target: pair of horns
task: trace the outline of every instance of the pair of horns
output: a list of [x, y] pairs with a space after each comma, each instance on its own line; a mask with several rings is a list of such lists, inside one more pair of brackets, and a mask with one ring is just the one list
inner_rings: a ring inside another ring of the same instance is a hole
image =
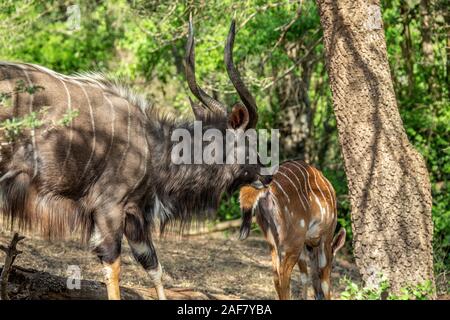
[[[233, 53], [232, 55], [235, 35], [235, 21], [233, 20], [230, 27], [225, 47], [224, 59], [228, 75], [232, 83], [249, 113], [249, 119], [248, 128], [255, 128], [258, 120], [257, 109], [256, 103], [253, 97], [242, 81], [239, 73], [233, 62]], [[194, 35], [192, 19], [192, 15], [190, 15], [189, 22], [188, 38], [186, 50], [186, 76], [189, 87], [191, 91], [194, 95], [206, 108], [212, 112], [227, 115], [227, 111], [226, 106], [209, 95], [201, 88], [197, 85], [195, 74], [195, 62]]]

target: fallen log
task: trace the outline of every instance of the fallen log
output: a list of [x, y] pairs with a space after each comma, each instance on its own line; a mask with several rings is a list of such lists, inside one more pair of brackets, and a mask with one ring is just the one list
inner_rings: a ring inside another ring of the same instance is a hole
[[[107, 300], [106, 286], [103, 282], [88, 280], [81, 280], [81, 285], [79, 289], [69, 289], [67, 285], [67, 278], [36, 270], [25, 268], [18, 266], [14, 266], [10, 271], [9, 285], [10, 291], [10, 298], [13, 300]], [[164, 289], [168, 299], [183, 300], [216, 300], [239, 299], [235, 296], [228, 296], [203, 292], [188, 288], [176, 288], [173, 287]], [[148, 288], [140, 287], [120, 287], [122, 300], [151, 300], [158, 299], [154, 288]]]
[[204, 226], [190, 230], [184, 234], [182, 235], [189, 236], [196, 236], [210, 234], [212, 233], [225, 231], [230, 229], [239, 228], [241, 224], [241, 219], [236, 219], [234, 220], [226, 221], [218, 223], [212, 226]]

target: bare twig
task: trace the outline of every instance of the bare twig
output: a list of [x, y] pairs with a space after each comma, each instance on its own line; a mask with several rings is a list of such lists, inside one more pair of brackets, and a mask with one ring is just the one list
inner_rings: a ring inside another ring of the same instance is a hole
[[208, 234], [223, 231], [234, 228], [239, 228], [242, 222], [242, 220], [241, 219], [237, 219], [235, 220], [225, 221], [217, 224], [212, 227], [206, 227], [195, 230], [192, 230], [184, 235], [188, 236], [195, 236]]
[[11, 242], [9, 246], [7, 247], [0, 245], [0, 250], [4, 251], [6, 255], [5, 261], [2, 272], [0, 278], [0, 296], [1, 300], [9, 300], [7, 289], [9, 274], [13, 265], [15, 259], [18, 255], [22, 253], [22, 251], [17, 250], [16, 245], [20, 241], [26, 238], [21, 236], [17, 233], [15, 233]]
[[267, 85], [263, 86], [262, 90], [266, 90], [272, 86], [281, 79], [285, 77], [289, 74], [300, 64], [308, 57], [315, 48], [316, 46], [322, 42], [322, 37], [320, 37], [308, 50], [303, 57], [298, 60], [290, 67], [286, 70], [279, 76], [278, 76], [269, 83]]
[[281, 31], [282, 31], [277, 41], [268, 54], [264, 57], [262, 61], [262, 65], [264, 65], [271, 56], [275, 50], [281, 43], [284, 39], [287, 33], [294, 23], [300, 18], [302, 11], [302, 1], [300, 1], [298, 8], [296, 11], [295, 17], [289, 22], [286, 24], [280, 27]]

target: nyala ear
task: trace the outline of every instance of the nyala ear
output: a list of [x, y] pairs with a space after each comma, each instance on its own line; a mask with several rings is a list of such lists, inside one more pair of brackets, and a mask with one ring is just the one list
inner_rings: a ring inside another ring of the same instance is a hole
[[194, 114], [196, 120], [201, 121], [205, 120], [207, 116], [206, 109], [201, 106], [202, 105], [195, 103], [189, 96], [189, 101]]
[[228, 117], [228, 127], [232, 129], [240, 129], [244, 130], [247, 128], [249, 121], [249, 113], [246, 107], [241, 103], [236, 103], [233, 107], [231, 112]]
[[332, 250], [333, 256], [335, 256], [339, 249], [344, 245], [346, 236], [346, 232], [344, 228], [341, 228], [338, 233], [334, 236], [332, 243]]

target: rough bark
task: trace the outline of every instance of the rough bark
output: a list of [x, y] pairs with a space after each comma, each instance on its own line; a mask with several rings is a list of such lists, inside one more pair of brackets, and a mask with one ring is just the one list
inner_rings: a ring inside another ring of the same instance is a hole
[[317, 0], [323, 30], [327, 64], [340, 142], [344, 158], [344, 163], [349, 185], [349, 193], [352, 209], [352, 225], [354, 237], [354, 252], [356, 263], [367, 286], [378, 286], [380, 272], [388, 279], [394, 292], [407, 285], [413, 285], [428, 280], [434, 281], [433, 270], [432, 243], [431, 191], [428, 173], [424, 160], [408, 141], [397, 105], [388, 63], [386, 45], [381, 17], [379, 1], [345, 0]]

